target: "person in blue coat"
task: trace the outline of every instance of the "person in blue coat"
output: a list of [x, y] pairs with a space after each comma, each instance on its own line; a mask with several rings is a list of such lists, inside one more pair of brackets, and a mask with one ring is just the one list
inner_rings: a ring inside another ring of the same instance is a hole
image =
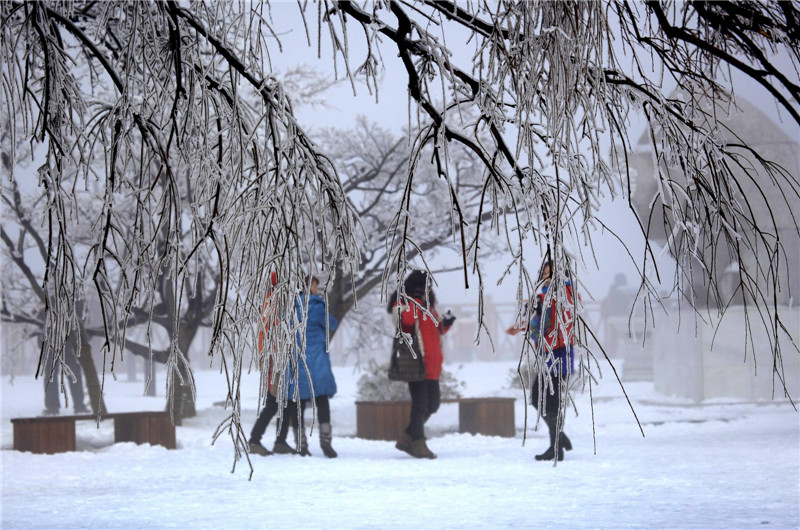
[[[309, 287], [309, 295], [299, 294], [296, 304], [297, 317], [301, 322], [307, 314], [305, 344], [299, 332], [297, 338], [298, 348], [305, 348], [305, 363], [298, 359], [296, 378], [291, 374], [289, 392], [290, 399], [299, 398], [301, 406], [301, 423], [297, 430], [299, 438], [299, 452], [303, 455], [309, 455], [303, 421], [304, 413], [312, 397], [312, 387], [319, 428], [320, 446], [325, 456], [332, 459], [338, 456], [332, 445], [332, 431], [329, 399], [336, 394], [337, 388], [331, 365], [330, 354], [327, 348], [327, 339], [338, 326], [338, 322], [327, 310], [324, 299], [318, 294], [319, 280], [315, 277], [310, 277], [306, 280]], [[297, 427], [297, 414], [290, 414], [293, 426]]]

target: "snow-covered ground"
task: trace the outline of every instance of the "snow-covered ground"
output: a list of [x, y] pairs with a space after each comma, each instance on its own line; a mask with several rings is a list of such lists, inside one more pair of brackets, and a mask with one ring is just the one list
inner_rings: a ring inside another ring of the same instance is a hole
[[[310, 441], [313, 457], [285, 456], [253, 457], [254, 473], [250, 481], [248, 464], [241, 460], [232, 474], [233, 450], [227, 437], [211, 446], [211, 434], [226, 412], [213, 404], [224, 398], [224, 379], [214, 371], [197, 372], [198, 416], [177, 428], [178, 450], [113, 443], [113, 422], [78, 424], [78, 452], [54, 455], [33, 455], [13, 451], [11, 417], [36, 415], [42, 410], [42, 383], [26, 377], [2, 378], [2, 528], [439, 528], [800, 528], [800, 415], [785, 401], [754, 403], [718, 401], [697, 406], [656, 395], [649, 382], [625, 385], [645, 433], [643, 437], [616, 382], [608, 375], [594, 391], [593, 411], [587, 393], [575, 395], [579, 417], [570, 412], [565, 428], [575, 447], [558, 466], [533, 460], [546, 446], [545, 428], [528, 427], [528, 441], [522, 445], [525, 406], [518, 398], [516, 408], [517, 435], [515, 439], [457, 434], [457, 405], [447, 404], [429, 421], [429, 445], [440, 457], [433, 461], [418, 461], [394, 449], [393, 443], [355, 439], [355, 398], [358, 375], [351, 367], [335, 368], [340, 393], [331, 401], [337, 459], [322, 458], [315, 435]], [[450, 367], [467, 383], [466, 396], [506, 395], [519, 397], [519, 392], [508, 388], [509, 363], [497, 362]], [[163, 397], [142, 397], [142, 382], [107, 381], [106, 392], [110, 411], [162, 409]], [[257, 376], [247, 376], [243, 389], [244, 419], [248, 431], [256, 417]], [[271, 428], [264, 442], [271, 447]]]

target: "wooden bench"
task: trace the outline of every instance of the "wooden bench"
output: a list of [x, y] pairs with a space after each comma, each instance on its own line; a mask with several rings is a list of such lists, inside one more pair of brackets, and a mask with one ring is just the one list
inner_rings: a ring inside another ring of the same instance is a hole
[[[466, 433], [510, 437], [516, 436], [514, 412], [514, 398], [489, 397], [479, 398], [443, 399], [442, 403], [459, 403], [459, 432]], [[357, 437], [376, 440], [396, 440], [409, 423], [411, 401], [358, 401], [356, 407]]]
[[[13, 426], [13, 450], [44, 454], [51, 454], [76, 450], [75, 421], [96, 421], [96, 415], [66, 415], [11, 419]], [[146, 443], [163, 446], [169, 449], [175, 449], [176, 443], [175, 428], [168, 413], [164, 411], [148, 411], [104, 414], [100, 420], [114, 419], [115, 443], [124, 442]]]

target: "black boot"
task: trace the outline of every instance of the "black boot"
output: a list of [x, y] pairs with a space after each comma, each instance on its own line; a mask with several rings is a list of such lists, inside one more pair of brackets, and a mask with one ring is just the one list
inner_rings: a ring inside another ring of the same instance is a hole
[[559, 436], [559, 446], [564, 448], [564, 450], [571, 451], [572, 449], [572, 445], [570, 440], [565, 433], [561, 432]]
[[[555, 454], [554, 447], [550, 446], [544, 453], [534, 456], [537, 461], [547, 461], [554, 460]], [[564, 449], [561, 447], [559, 447], [558, 452], [558, 461], [564, 461]]]
[[[555, 456], [556, 434], [558, 432], [557, 417], [556, 413], [543, 418], [548, 428], [550, 445], [548, 449], [542, 454], [536, 455], [535, 460], [542, 461], [554, 460]], [[563, 433], [559, 433], [558, 456], [558, 461], [563, 461], [564, 457], [564, 450], [566, 445], [568, 444], [571, 450], [571, 443], [567, 437]]]
[[323, 423], [319, 425], [320, 446], [325, 456], [329, 458], [336, 458], [338, 455], [332, 447], [332, 427], [330, 423]]

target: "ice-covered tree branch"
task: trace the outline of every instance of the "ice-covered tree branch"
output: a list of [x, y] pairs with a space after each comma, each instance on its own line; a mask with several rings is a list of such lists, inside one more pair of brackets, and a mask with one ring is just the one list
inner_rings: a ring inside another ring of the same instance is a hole
[[[272, 56], [284, 50], [268, 2], [3, 2], [0, 6], [4, 143], [4, 177], [38, 199], [30, 214], [16, 214], [35, 242], [21, 251], [4, 225], [4, 253], [39, 252], [43, 271], [30, 271], [43, 296], [43, 355], [63, 359], [63, 343], [80, 326], [77, 305], [96, 298], [106, 341], [101, 351], [111, 367], [125, 348], [127, 328], [153, 322], [169, 331], [167, 345], [168, 387], [191, 394], [193, 387], [188, 350], [197, 327], [210, 322], [213, 332], [208, 355], [220, 361], [229, 382], [230, 417], [217, 433], [229, 432], [239, 452], [243, 448], [238, 412], [243, 352], [255, 351], [262, 367], [273, 361], [280, 378], [293, 366], [289, 355], [302, 324], [294, 315], [294, 298], [307, 273], [329, 272], [332, 306], [343, 315], [370, 288], [398, 286], [410, 265], [443, 244], [459, 250], [465, 281], [475, 271], [482, 294], [482, 250], [501, 243], [511, 257], [506, 274], [517, 279], [519, 304], [536, 290], [535, 269], [543, 255], [554, 261], [553, 297], [564, 304], [566, 278], [571, 278], [577, 297], [585, 291], [579, 262], [593, 260], [601, 204], [614, 197], [626, 198], [646, 239], [660, 242], [675, 261], [674, 289], [698, 311], [713, 307], [723, 313], [734, 296], [718, 282], [734, 269], [736, 295], [769, 332], [775, 372], [779, 377], [786, 301], [791, 299], [787, 249], [800, 235], [793, 208], [800, 196], [797, 170], [770, 159], [733, 124], [739, 79], [744, 76], [763, 89], [763, 95], [800, 126], [799, 13], [792, 2], [477, 2], [389, 1], [363, 3], [326, 1], [297, 5], [296, 25], [319, 50], [329, 45], [333, 71], [377, 91], [381, 67], [404, 74], [411, 104], [407, 139], [366, 135], [360, 152], [330, 139], [313, 140], [295, 118], [296, 99], [309, 97], [297, 84], [283, 84], [272, 70]], [[280, 278], [272, 299], [287, 320], [269, 331], [263, 350], [257, 347], [271, 271]], [[648, 272], [656, 253], [649, 242], [640, 254], [626, 248], [641, 273], [640, 292], [649, 307], [660, 302]], [[653, 162], [646, 175], [631, 168], [643, 138]], [[580, 351], [591, 355], [591, 331], [576, 326]], [[316, 15], [318, 43], [305, 25]], [[645, 129], [640, 139], [631, 124], [640, 117]], [[633, 199], [647, 187], [646, 201]], [[541, 252], [529, 256], [530, 242]]]

